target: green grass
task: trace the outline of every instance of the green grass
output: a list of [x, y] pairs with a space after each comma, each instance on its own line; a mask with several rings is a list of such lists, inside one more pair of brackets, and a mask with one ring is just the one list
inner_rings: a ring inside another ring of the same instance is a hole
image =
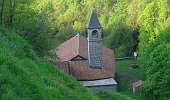
[[98, 99], [98, 97], [93, 96], [93, 92], [90, 91], [86, 88], [82, 86], [72, 77], [59, 71], [53, 64], [44, 59], [37, 57], [32, 48], [27, 42], [27, 41], [22, 38], [15, 33], [8, 32], [7, 30], [0, 28], [0, 100], [56, 100], [54, 99], [62, 100], [91, 100]]
[[133, 98], [132, 98], [127, 95], [121, 94], [123, 93], [108, 91], [110, 90], [106, 90], [99, 88], [93, 88], [92, 91], [93, 91], [95, 96], [99, 97], [100, 100], [137, 100]]
[[[128, 60], [118, 60], [115, 62], [116, 66], [116, 71], [119, 72], [125, 72], [129, 73], [138, 78], [144, 80], [145, 78], [144, 72], [142, 68], [140, 66], [139, 60], [130, 59]], [[130, 67], [131, 64], [138, 64], [140, 68], [133, 69], [131, 68]]]
[[132, 93], [132, 85], [128, 80], [121, 76], [116, 75], [116, 78], [115, 79], [118, 84], [117, 85], [117, 91], [120, 92], [127, 92]]
[[[130, 68], [130, 65], [133, 64], [138, 64], [139, 66], [140, 67], [140, 63], [139, 60], [131, 59], [127, 59], [129, 60], [117, 60], [116, 63], [116, 71], [119, 72], [125, 72], [130, 74], [140, 79], [145, 80], [144, 72], [142, 68], [137, 68], [135, 69]], [[118, 84], [118, 87], [117, 85], [119, 93], [126, 96], [139, 100], [149, 100], [151, 99], [147, 99], [149, 98], [143, 94], [142, 95], [138, 94], [134, 94], [132, 90], [132, 83], [129, 83], [124, 77], [118, 76], [117, 75], [116, 80]]]
[[127, 96], [133, 98], [137, 100], [153, 100], [149, 98], [143, 94], [139, 95], [141, 94], [136, 94], [129, 92], [118, 92], [121, 94], [125, 96]]
[[138, 100], [150, 100], [152, 99], [148, 99], [148, 97], [143, 94], [140, 95], [139, 93], [135, 94], [134, 95], [133, 90], [132, 83], [128, 82], [124, 77], [120, 76], [117, 75], [116, 78], [116, 80], [118, 84], [117, 85], [117, 89], [118, 93], [131, 98]]
[[99, 97], [100, 100], [152, 100], [147, 98], [149, 97], [147, 97], [143, 95], [138, 94], [134, 94], [131, 92], [113, 92], [111, 91], [98, 88], [93, 88], [92, 91], [93, 91], [95, 96]]

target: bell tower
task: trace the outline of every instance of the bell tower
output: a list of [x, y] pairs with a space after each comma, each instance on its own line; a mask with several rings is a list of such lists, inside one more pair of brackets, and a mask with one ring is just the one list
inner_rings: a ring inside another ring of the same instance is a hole
[[90, 17], [89, 22], [87, 24], [88, 42], [88, 54], [89, 66], [92, 68], [96, 68], [101, 69], [103, 67], [102, 60], [102, 27], [98, 19], [97, 14], [95, 10], [93, 10]]

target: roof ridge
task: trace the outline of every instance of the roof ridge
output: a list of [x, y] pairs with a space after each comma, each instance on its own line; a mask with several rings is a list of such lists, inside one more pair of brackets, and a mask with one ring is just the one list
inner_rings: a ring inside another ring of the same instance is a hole
[[79, 56], [80, 52], [80, 36], [79, 31], [77, 35], [78, 37], [78, 48], [77, 51], [78, 49], [77, 53]]
[[58, 46], [60, 46], [66, 43], [72, 39], [75, 39], [73, 38], [77, 36], [76, 35], [72, 37], [65, 41]]

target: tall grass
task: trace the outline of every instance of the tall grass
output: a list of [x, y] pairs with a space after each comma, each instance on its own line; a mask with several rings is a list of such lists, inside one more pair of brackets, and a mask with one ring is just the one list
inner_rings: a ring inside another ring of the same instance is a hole
[[4, 29], [0, 28], [0, 99], [7, 100], [28, 100], [26, 99], [31, 100], [33, 99], [40, 100], [46, 99], [44, 100], [51, 100], [55, 99], [62, 100], [90, 100], [97, 99], [97, 97], [93, 96], [91, 91], [79, 85], [76, 80], [72, 77], [61, 72], [57, 69], [54, 66], [54, 65], [43, 59], [37, 57], [32, 49], [32, 48], [23, 38], [19, 36], [14, 33], [11, 33]]

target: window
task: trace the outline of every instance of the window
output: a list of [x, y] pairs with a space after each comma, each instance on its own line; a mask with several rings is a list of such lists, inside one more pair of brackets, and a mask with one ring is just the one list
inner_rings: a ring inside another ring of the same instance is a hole
[[91, 34], [92, 38], [98, 38], [99, 33], [98, 32], [97, 30], [93, 30]]

